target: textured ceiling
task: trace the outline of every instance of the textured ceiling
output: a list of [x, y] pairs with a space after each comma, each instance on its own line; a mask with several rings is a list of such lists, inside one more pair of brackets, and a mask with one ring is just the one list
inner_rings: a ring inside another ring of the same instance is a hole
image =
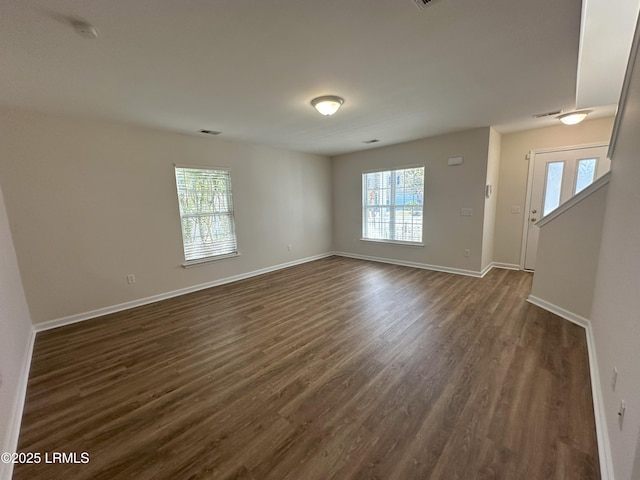
[[[219, 137], [331, 155], [386, 145], [467, 128], [495, 125], [507, 131], [517, 125], [541, 126], [550, 119], [531, 121], [531, 114], [575, 107], [581, 12], [581, 0], [540, 0], [533, 2], [506, 0], [441, 0], [421, 11], [409, 0], [329, 0], [321, 2], [304, 0], [274, 0], [269, 2], [226, 0], [109, 0], [0, 0], [0, 105], [66, 114], [95, 117], [196, 134], [199, 129], [223, 131]], [[340, 94], [346, 102], [334, 117], [322, 117], [309, 105], [310, 99], [323, 94]], [[90, 40], [78, 36], [69, 25], [72, 18], [88, 21], [99, 30], [99, 38]], [[381, 141], [370, 147], [361, 142], [376, 138]]]

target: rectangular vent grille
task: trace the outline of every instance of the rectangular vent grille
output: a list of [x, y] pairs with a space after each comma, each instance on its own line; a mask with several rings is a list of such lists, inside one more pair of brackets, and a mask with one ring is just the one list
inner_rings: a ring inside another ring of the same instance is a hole
[[413, 0], [413, 3], [421, 10], [423, 10], [428, 6], [432, 4], [437, 2], [439, 0]]
[[533, 115], [534, 118], [543, 118], [560, 114], [563, 111], [561, 110], [556, 110], [554, 111], [536, 114]]

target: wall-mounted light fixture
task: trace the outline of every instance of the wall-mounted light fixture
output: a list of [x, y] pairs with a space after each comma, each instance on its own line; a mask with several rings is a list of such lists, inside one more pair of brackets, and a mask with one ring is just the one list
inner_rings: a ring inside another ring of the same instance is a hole
[[316, 108], [317, 111], [323, 115], [328, 116], [333, 115], [340, 107], [344, 103], [344, 99], [341, 98], [341, 97], [329, 95], [315, 98], [311, 101], [311, 105]]
[[563, 124], [568, 125], [574, 125], [579, 123], [583, 121], [587, 116], [587, 115], [591, 113], [591, 110], [584, 110], [580, 111], [576, 111], [560, 115], [557, 117]]

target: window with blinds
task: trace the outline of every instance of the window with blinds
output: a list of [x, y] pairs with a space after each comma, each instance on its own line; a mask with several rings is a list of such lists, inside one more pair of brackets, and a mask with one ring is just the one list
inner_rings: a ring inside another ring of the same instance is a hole
[[421, 244], [423, 231], [424, 166], [394, 170], [362, 173], [363, 213], [362, 236], [364, 240], [384, 241], [398, 243]]
[[197, 167], [175, 166], [175, 173], [182, 229], [184, 253], [186, 264], [193, 263], [229, 256], [237, 255], [237, 244], [234, 221], [230, 172], [226, 169]]

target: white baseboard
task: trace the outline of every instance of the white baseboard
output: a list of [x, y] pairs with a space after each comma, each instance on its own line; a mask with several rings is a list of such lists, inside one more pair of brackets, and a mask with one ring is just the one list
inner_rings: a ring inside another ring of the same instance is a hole
[[[3, 447], [2, 452], [17, 452], [21, 424], [26, 397], [29, 375], [36, 333], [33, 328], [27, 342], [26, 349], [22, 365], [18, 384], [16, 390], [9, 423]], [[0, 479], [5, 480], [11, 480], [13, 472], [13, 463], [6, 464], [0, 461]]]
[[[357, 259], [397, 265], [423, 269], [456, 274], [470, 276], [480, 278], [488, 272], [484, 272], [433, 265], [415, 262], [393, 259], [369, 256], [337, 251], [333, 255]], [[487, 268], [490, 269], [491, 265]]]
[[586, 329], [590, 327], [590, 320], [544, 300], [530, 294], [527, 299], [528, 302], [544, 309], [561, 317]]
[[594, 336], [590, 320], [569, 311], [537, 297], [529, 295], [527, 301], [556, 315], [584, 328], [586, 337], [591, 381], [592, 398], [594, 411], [601, 475], [601, 480], [614, 480], [613, 464], [602, 395], [601, 383], [597, 360]]
[[230, 283], [286, 268], [297, 265], [332, 256], [333, 252], [326, 253], [276, 265], [221, 279], [180, 289], [135, 300], [111, 306], [35, 324], [34, 328], [36, 332], [48, 330], [102, 316], [168, 299], [213, 287]]
[[520, 265], [516, 264], [497, 262], [492, 262], [492, 267], [495, 268], [505, 269], [512, 270], [521, 270], [521, 269]]

